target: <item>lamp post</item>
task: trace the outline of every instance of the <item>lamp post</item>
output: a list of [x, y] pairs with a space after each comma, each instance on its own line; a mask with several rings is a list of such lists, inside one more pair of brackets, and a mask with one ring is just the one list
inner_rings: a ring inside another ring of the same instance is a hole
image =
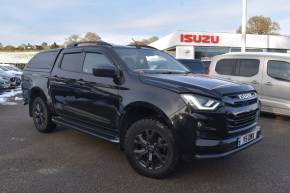
[[242, 36], [241, 43], [242, 47], [241, 45], [241, 50], [242, 52], [246, 52], [246, 35], [247, 31], [246, 33], [247, 19], [247, 0], [242, 0]]

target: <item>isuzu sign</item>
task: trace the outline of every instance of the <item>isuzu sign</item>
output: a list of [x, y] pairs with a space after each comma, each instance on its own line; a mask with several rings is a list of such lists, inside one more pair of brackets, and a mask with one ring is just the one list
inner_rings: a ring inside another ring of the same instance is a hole
[[181, 42], [192, 43], [192, 42], [195, 43], [211, 43], [215, 44], [219, 43], [219, 38], [220, 40], [219, 36], [213, 35], [204, 35], [188, 34], [180, 34], [180, 40]]

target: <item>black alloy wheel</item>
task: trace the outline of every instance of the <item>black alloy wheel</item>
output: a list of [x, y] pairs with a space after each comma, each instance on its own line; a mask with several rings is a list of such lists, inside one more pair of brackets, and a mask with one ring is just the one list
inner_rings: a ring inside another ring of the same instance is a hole
[[166, 162], [168, 158], [168, 145], [165, 139], [156, 131], [149, 129], [144, 130], [141, 134], [137, 135], [134, 141], [134, 150], [135, 158], [141, 166], [147, 169], [152, 170], [156, 170], [162, 168]]
[[34, 124], [37, 130], [45, 133], [50, 132], [57, 126], [52, 122], [51, 118], [51, 115], [46, 104], [45, 100], [39, 97], [38, 97], [34, 99], [32, 109], [32, 113]]
[[145, 118], [135, 122], [128, 130], [126, 134], [124, 142], [125, 152], [128, 160], [131, 165], [136, 171], [142, 175], [155, 178], [161, 178], [165, 177], [171, 173], [175, 170], [178, 164], [179, 160], [179, 155], [173, 135], [172, 131], [163, 123], [161, 121], [151, 118]]

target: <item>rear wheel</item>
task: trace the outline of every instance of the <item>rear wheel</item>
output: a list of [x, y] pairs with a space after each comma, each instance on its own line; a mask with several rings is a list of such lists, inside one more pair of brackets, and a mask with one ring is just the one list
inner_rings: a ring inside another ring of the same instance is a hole
[[152, 119], [143, 119], [134, 123], [129, 129], [126, 135], [125, 142], [125, 149], [127, 157], [131, 165], [137, 172], [141, 174], [149, 177], [160, 178], [165, 177], [175, 170], [179, 160], [179, 157], [174, 138], [170, 129], [164, 124], [156, 120]]
[[41, 132], [46, 133], [50, 132], [54, 130], [56, 126], [52, 121], [51, 118], [51, 114], [49, 111], [46, 102], [40, 97], [38, 97], [34, 99], [32, 109], [32, 113], [34, 124], [37, 130]]

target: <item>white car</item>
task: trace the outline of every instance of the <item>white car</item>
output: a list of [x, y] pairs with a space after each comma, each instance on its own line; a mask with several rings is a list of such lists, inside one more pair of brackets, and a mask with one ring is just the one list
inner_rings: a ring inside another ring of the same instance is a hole
[[3, 89], [7, 89], [11, 87], [11, 83], [7, 80], [3, 79], [0, 77], [0, 90]]
[[19, 71], [19, 69], [15, 69], [16, 67], [14, 68], [9, 65], [5, 64], [0, 64], [0, 69], [4, 71], [12, 76], [14, 76], [21, 77], [22, 73], [23, 72]]
[[277, 114], [285, 115], [290, 116], [290, 54], [277, 53], [257, 52], [248, 52], [244, 53], [230, 53], [214, 57], [211, 63], [210, 70], [210, 76], [215, 76], [244, 83], [251, 84], [257, 91], [259, 95], [261, 101], [262, 107], [262, 111]]

